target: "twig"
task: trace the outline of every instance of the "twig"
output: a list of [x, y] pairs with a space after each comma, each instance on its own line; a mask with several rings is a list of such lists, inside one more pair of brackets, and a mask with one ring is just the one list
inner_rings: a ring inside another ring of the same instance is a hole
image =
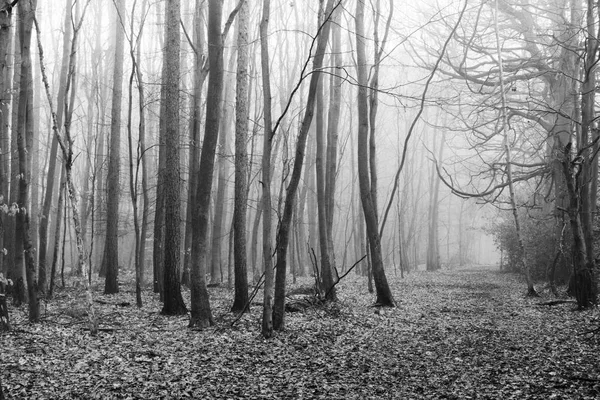
[[332, 285], [330, 289], [326, 292], [325, 297], [326, 298], [336, 285], [346, 276], [363, 260], [365, 259], [367, 255], [365, 254], [348, 269], [342, 276], [338, 277], [337, 281]]
[[241, 312], [238, 315], [231, 323], [230, 326], [234, 326], [235, 323], [240, 320], [243, 315], [246, 311], [247, 310], [249, 310], [249, 306], [251, 302], [257, 294], [259, 289], [262, 285], [264, 283], [263, 279], [265, 275], [265, 271], [260, 277], [258, 282], [253, 291], [252, 295], [250, 296]]

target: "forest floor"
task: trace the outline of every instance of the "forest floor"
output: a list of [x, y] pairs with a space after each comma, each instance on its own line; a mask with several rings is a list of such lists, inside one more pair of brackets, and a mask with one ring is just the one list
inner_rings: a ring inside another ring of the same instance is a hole
[[[231, 327], [236, 316], [228, 312], [232, 292], [224, 288], [209, 289], [216, 326], [201, 332], [187, 329], [188, 317], [166, 317], [159, 314], [160, 304], [153, 293], [144, 293], [144, 308], [137, 309], [131, 286], [124, 285], [120, 294], [108, 296], [97, 294], [96, 299], [107, 304], [96, 303], [103, 331], [93, 338], [86, 329], [83, 292], [75, 288], [60, 290], [54, 300], [43, 305], [43, 324], [27, 324], [26, 308], [10, 308], [12, 331], [0, 334], [0, 374], [6, 398], [87, 399], [153, 399], [157, 398], [234, 399], [594, 399], [600, 398], [600, 332], [591, 332], [600, 326], [599, 310], [574, 311], [574, 304], [538, 305], [553, 298], [545, 292], [542, 298], [524, 298], [525, 286], [520, 277], [484, 267], [412, 273], [405, 278], [388, 277], [399, 306], [392, 309], [372, 308], [373, 296], [368, 293], [365, 279], [349, 275], [338, 286], [339, 303], [286, 314], [286, 330], [265, 341], [260, 334], [261, 299], [258, 295], [248, 313]], [[297, 284], [310, 285], [309, 277]]]

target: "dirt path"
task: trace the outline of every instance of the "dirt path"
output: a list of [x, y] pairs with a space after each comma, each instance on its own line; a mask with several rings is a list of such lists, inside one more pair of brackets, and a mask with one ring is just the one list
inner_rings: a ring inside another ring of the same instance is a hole
[[[390, 280], [400, 306], [394, 309], [374, 309], [363, 278], [347, 279], [339, 285], [340, 304], [287, 315], [287, 330], [270, 341], [263, 340], [259, 333], [260, 304], [253, 305], [251, 314], [243, 317], [232, 329], [228, 324], [234, 317], [227, 313], [230, 297], [225, 289], [211, 289], [211, 299], [218, 326], [203, 332], [188, 331], [186, 318], [166, 318], [155, 313], [160, 307], [153, 295], [146, 294], [144, 308], [102, 305], [103, 326], [115, 329], [92, 339], [84, 329], [83, 317], [76, 312], [79, 304], [76, 292], [63, 292], [62, 297], [48, 305], [45, 324], [34, 326], [26, 324], [25, 310], [10, 310], [15, 332], [0, 335], [1, 378], [8, 398], [182, 398], [397, 399], [465, 399], [469, 398], [490, 399], [594, 399], [600, 397], [599, 335], [580, 334], [599, 325], [597, 310], [573, 313], [572, 305], [538, 306], [539, 299], [524, 299], [524, 283], [516, 276], [485, 268], [411, 274], [403, 280], [392, 276]], [[133, 302], [133, 294], [126, 292], [115, 296], [99, 296], [108, 303]]]

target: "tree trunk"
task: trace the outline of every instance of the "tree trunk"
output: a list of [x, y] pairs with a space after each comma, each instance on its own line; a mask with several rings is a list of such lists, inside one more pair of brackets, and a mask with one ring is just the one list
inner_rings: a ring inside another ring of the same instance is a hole
[[367, 96], [367, 84], [364, 25], [364, 0], [358, 0], [355, 17], [356, 27], [358, 87], [358, 117], [359, 123], [357, 148], [358, 146], [358, 174], [360, 191], [370, 249], [373, 275], [377, 296], [376, 305], [393, 307], [395, 303], [387, 281], [383, 264], [382, 254], [375, 200], [373, 196], [373, 184], [372, 180], [374, 171], [369, 168], [369, 126]]
[[[10, 0], [2, 0], [0, 11], [0, 95], [9, 101], [0, 102], [0, 148], [8, 149], [10, 145], [9, 130], [9, 121], [8, 114], [10, 110], [10, 102], [11, 80], [9, 56], [12, 46], [12, 13], [13, 7]], [[6, 154], [0, 154], [0, 205], [6, 204], [8, 200], [9, 188], [9, 156]], [[0, 248], [4, 248], [4, 238], [6, 217], [4, 213], [0, 213]], [[4, 260], [5, 254], [0, 254], [0, 272], [6, 273]]]
[[569, 201], [567, 212], [570, 222], [573, 239], [572, 252], [573, 274], [569, 283], [569, 292], [576, 298], [579, 309], [588, 308], [597, 302], [598, 289], [594, 271], [594, 261], [588, 259], [584, 233], [581, 218], [581, 186], [582, 182], [578, 182], [575, 163], [577, 161], [571, 159], [571, 143], [565, 147], [563, 162], [563, 170], [566, 180]]
[[181, 315], [186, 313], [187, 309], [182, 298], [180, 280], [180, 225], [181, 193], [180, 187], [179, 114], [180, 30], [180, 4], [178, 0], [168, 0], [165, 17], [166, 29], [166, 38], [165, 45], [166, 49], [165, 114], [165, 155], [166, 167], [164, 173], [165, 225], [163, 274], [164, 278], [164, 304], [161, 313], [167, 315]]
[[[332, 274], [336, 274], [336, 261], [334, 245], [333, 229], [335, 206], [335, 192], [337, 168], [338, 146], [338, 136], [341, 102], [341, 98], [342, 78], [340, 74], [332, 74], [330, 82], [330, 104], [328, 117], [327, 136], [327, 148], [325, 186], [326, 210], [327, 236], [330, 266]], [[341, 29], [339, 24], [341, 12], [341, 8], [337, 8], [333, 11], [331, 32], [332, 38], [331, 42], [332, 50], [332, 66], [334, 70], [338, 70], [342, 68], [341, 38]], [[332, 295], [335, 297], [334, 290]], [[336, 275], [333, 279], [337, 279]]]
[[124, 16], [124, 0], [115, 0], [116, 8], [114, 26], [115, 32], [115, 57], [113, 75], [113, 85], [111, 117], [110, 150], [107, 179], [107, 196], [106, 237], [103, 263], [106, 267], [106, 273], [104, 294], [119, 293], [118, 280], [119, 261], [118, 256], [118, 232], [120, 185], [120, 161], [121, 115], [124, 45], [124, 30], [119, 21], [119, 14]]
[[[87, 310], [90, 333], [95, 336], [98, 331], [98, 321], [96, 318], [92, 291], [87, 274], [88, 270], [87, 265], [87, 255], [85, 250], [84, 239], [82, 233], [79, 214], [78, 197], [72, 178], [73, 152], [73, 140], [70, 131], [70, 121], [66, 119], [64, 129], [64, 138], [60, 136], [59, 127], [57, 123], [57, 117], [54, 111], [48, 80], [43, 62], [43, 50], [41, 45], [39, 28], [36, 23], [41, 72], [48, 102], [51, 112], [54, 132], [62, 151], [66, 185], [68, 190], [76, 238], [76, 242], [78, 257], [78, 270], [83, 271], [83, 283], [86, 289]], [[69, 59], [69, 70], [66, 82], [65, 95], [66, 99], [70, 87], [73, 82], [75, 67], [75, 55], [77, 47], [77, 33], [81, 27], [89, 1], [85, 5], [82, 15], [74, 30], [73, 41], [71, 48]], [[70, 115], [67, 111], [66, 115]]]
[[192, 219], [194, 228], [192, 249], [191, 294], [192, 313], [189, 326], [202, 329], [214, 324], [205, 279], [208, 236], [209, 210], [216, 151], [219, 133], [220, 111], [223, 87], [223, 37], [220, 31], [221, 27], [223, 0], [209, 0], [208, 7], [208, 43], [212, 44], [208, 48], [209, 68], [210, 72], [208, 85], [205, 129], [200, 161], [200, 169], [203, 173], [198, 178], [196, 196], [196, 202], [193, 206], [193, 212]]
[[249, 110], [248, 105], [248, 50], [249, 42], [248, 38], [249, 18], [248, 2], [244, 1], [238, 15], [236, 94], [236, 125], [235, 148], [235, 183], [234, 194], [235, 200], [233, 222], [234, 244], [235, 293], [232, 311], [247, 311], [248, 298], [247, 255], [246, 246], [247, 239], [246, 230], [246, 224], [248, 189], [247, 177], [248, 173], [248, 160], [247, 151]]
[[502, 124], [499, 130], [504, 133], [503, 142], [503, 146], [505, 150], [506, 168], [506, 174], [508, 182], [510, 202], [515, 224], [516, 233], [518, 245], [522, 259], [522, 263], [526, 279], [528, 296], [538, 296], [534, 286], [529, 263], [527, 259], [526, 249], [523, 242], [519, 216], [516, 201], [515, 192], [512, 175], [512, 167], [511, 150], [509, 136], [510, 127], [508, 123], [508, 117], [506, 111], [506, 103], [505, 88], [503, 72], [503, 63], [501, 47], [499, 35], [498, 22], [498, 0], [496, 0], [495, 21], [496, 48], [498, 60], [500, 86], [501, 104], [501, 112]]
[[[165, 188], [166, 148], [165, 139], [166, 125], [166, 86], [162, 85], [160, 90], [159, 131], [159, 144], [155, 207], [153, 245], [153, 267], [154, 293], [160, 293], [160, 299], [164, 302], [164, 273], [163, 269], [164, 265], [165, 239]], [[162, 81], [166, 83], [167, 69], [166, 58], [166, 47], [163, 46], [163, 58], [161, 76]], [[164, 41], [166, 43], [166, 37], [168, 24], [165, 24]]]
[[587, 33], [586, 52], [582, 73], [581, 96], [581, 139], [578, 143], [579, 150], [584, 156], [584, 165], [582, 169], [581, 204], [581, 219], [588, 260], [594, 260], [594, 228], [593, 224], [596, 210], [598, 169], [598, 141], [599, 129], [594, 129], [595, 113], [596, 76], [598, 44], [596, 28], [596, 18], [594, 14], [595, 2], [591, 0], [587, 0], [587, 12], [586, 29]]
[[[430, 201], [429, 208], [428, 242], [427, 255], [427, 271], [433, 271], [441, 269], [439, 249], [439, 195], [440, 181], [437, 176], [434, 165], [432, 166], [431, 179]], [[437, 158], [439, 163], [442, 162], [445, 140], [446, 130], [444, 130], [441, 139]], [[434, 134], [433, 146], [435, 152], [436, 142]]]
[[193, 206], [196, 202], [197, 178], [200, 174], [199, 166], [200, 150], [201, 109], [202, 99], [202, 89], [208, 70], [204, 68], [205, 60], [204, 47], [205, 39], [203, 23], [205, 2], [196, 2], [194, 20], [194, 79], [191, 112], [192, 116], [190, 126], [191, 133], [189, 161], [190, 166], [188, 176], [188, 206], [186, 210], [185, 248], [184, 265], [184, 273], [181, 282], [190, 285], [191, 275], [191, 252], [193, 231], [192, 218], [192, 214]]
[[263, 225], [262, 249], [265, 281], [262, 320], [262, 335], [266, 338], [272, 337], [273, 333], [273, 307], [274, 279], [271, 241], [272, 243], [271, 228], [271, 162], [272, 140], [271, 99], [270, 74], [268, 43], [268, 31], [270, 15], [270, 0], [263, 0], [263, 6], [260, 27], [261, 57], [264, 113], [263, 117], [264, 121], [262, 167], [262, 203]]
[[[16, 224], [16, 213], [9, 213], [7, 220], [4, 241], [6, 251], [7, 277], [13, 280], [14, 284], [13, 291], [13, 302], [15, 306], [19, 306], [26, 301], [25, 286], [25, 272], [23, 266], [23, 226], [20, 224]], [[11, 129], [10, 154], [10, 163], [9, 204], [12, 209], [18, 200], [19, 183], [18, 142], [18, 124], [13, 123]], [[11, 112], [12, 116], [12, 121], [18, 121], [18, 107], [19, 101], [21, 72], [20, 67], [20, 52], [21, 50], [19, 34], [14, 35], [14, 62], [13, 81], [12, 100], [13, 104]], [[22, 17], [19, 8], [16, 14], [16, 25], [19, 26]]]
[[[228, 211], [228, 207], [226, 207], [226, 200], [229, 163], [226, 159], [228, 155], [229, 151], [228, 137], [231, 125], [230, 107], [228, 106], [231, 89], [231, 80], [229, 76], [224, 80], [224, 84], [221, 107], [221, 122], [218, 148], [216, 156], [217, 182], [216, 194], [214, 202], [214, 217], [212, 235], [212, 244], [210, 252], [210, 257], [211, 263], [210, 267], [211, 283], [215, 284], [222, 281], [221, 273], [223, 262], [222, 246], [226, 233], [226, 222]], [[234, 67], [235, 55], [233, 50], [230, 55], [227, 71], [231, 71]]]
[[30, 45], [33, 21], [37, 0], [29, 2], [22, 2], [18, 5], [20, 17], [19, 33], [21, 46], [20, 87], [17, 128], [18, 132], [17, 142], [19, 159], [19, 189], [18, 202], [19, 210], [17, 214], [17, 226], [21, 226], [22, 232], [22, 246], [25, 258], [30, 322], [39, 322], [40, 310], [38, 298], [38, 288], [36, 267], [30, 229], [29, 191], [30, 161], [27, 153], [31, 153], [31, 145], [33, 134], [33, 88]]
[[298, 137], [292, 174], [286, 192], [283, 215], [278, 229], [276, 251], [277, 255], [275, 293], [273, 311], [273, 328], [281, 331], [284, 327], [285, 299], [285, 290], [287, 262], [287, 253], [289, 241], [289, 233], [294, 201], [301, 176], [307, 137], [313, 117], [316, 98], [317, 87], [320, 76], [320, 70], [323, 64], [323, 59], [331, 25], [330, 21], [334, 0], [328, 0], [325, 10], [325, 18], [317, 39], [317, 46], [313, 61], [313, 66], [305, 112]]
[[[323, 294], [327, 294], [329, 300], [336, 300], [336, 293], [332, 271], [332, 267], [330, 261], [331, 257], [328, 234], [328, 217], [327, 212], [328, 202], [326, 196], [326, 176], [325, 171], [326, 165], [326, 158], [325, 113], [324, 94], [323, 92], [325, 79], [319, 79], [316, 91], [316, 154], [315, 165], [317, 188], [317, 205], [320, 255], [321, 264], [320, 273], [322, 287], [320, 288]], [[322, 24], [324, 16], [321, 9], [319, 13], [319, 25]], [[320, 1], [321, 7], [324, 4]]]

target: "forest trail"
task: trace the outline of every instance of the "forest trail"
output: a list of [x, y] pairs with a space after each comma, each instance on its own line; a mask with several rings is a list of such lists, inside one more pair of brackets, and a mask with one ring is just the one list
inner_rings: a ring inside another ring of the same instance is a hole
[[94, 399], [122, 398], [137, 399], [167, 398], [224, 399], [469, 399], [592, 399], [600, 397], [599, 333], [586, 333], [600, 325], [597, 309], [583, 312], [573, 311], [573, 304], [540, 307], [541, 300], [524, 298], [525, 285], [519, 276], [498, 272], [494, 266], [412, 273], [403, 279], [390, 275], [390, 283], [399, 305], [393, 309], [377, 309], [370, 306], [374, 297], [367, 292], [365, 279], [350, 275], [339, 284], [340, 303], [286, 315], [287, 329], [268, 341], [260, 337], [260, 298], [255, 299], [251, 312], [231, 327], [234, 315], [227, 313], [231, 300], [231, 293], [223, 288], [210, 289], [217, 326], [202, 332], [188, 330], [186, 318], [163, 317], [156, 312], [160, 309], [156, 296], [145, 292], [143, 309], [137, 310], [130, 287], [123, 287], [121, 294], [96, 297], [107, 304], [97, 304], [104, 331], [94, 338], [86, 331], [79, 292], [72, 289], [59, 292], [56, 299], [47, 304], [44, 323], [30, 326], [26, 321], [26, 310], [11, 309], [13, 332], [0, 334], [0, 374], [7, 398]]

